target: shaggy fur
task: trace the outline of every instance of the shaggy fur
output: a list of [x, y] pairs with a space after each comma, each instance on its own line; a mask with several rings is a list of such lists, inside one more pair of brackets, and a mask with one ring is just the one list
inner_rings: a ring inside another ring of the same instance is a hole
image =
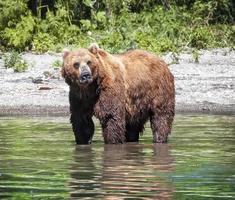
[[[153, 142], [158, 143], [162, 143], [167, 142], [168, 135], [170, 134], [175, 111], [175, 101], [174, 78], [164, 61], [152, 54], [141, 50], [133, 50], [117, 55], [112, 55], [101, 49], [97, 45], [93, 44], [90, 48], [71, 52], [66, 51], [64, 54], [64, 61], [62, 71], [62, 75], [70, 87], [69, 99], [70, 101], [71, 121], [77, 144], [87, 144], [91, 142], [94, 131], [94, 124], [91, 117], [94, 115], [99, 119], [102, 126], [103, 135], [105, 143], [112, 143], [137, 142], [147, 120], [150, 119], [153, 136]], [[86, 85], [80, 85], [78, 79], [80, 75], [79, 70], [74, 67], [74, 62], [88, 63], [92, 74], [92, 81]]]

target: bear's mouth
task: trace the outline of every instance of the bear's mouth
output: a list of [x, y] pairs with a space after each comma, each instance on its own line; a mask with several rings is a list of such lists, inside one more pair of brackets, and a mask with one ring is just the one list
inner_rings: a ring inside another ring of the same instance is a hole
[[87, 85], [91, 83], [93, 79], [91, 75], [90, 77], [88, 77], [84, 79], [85, 78], [79, 78], [81, 79], [77, 80], [77, 83], [81, 85]]
[[88, 84], [92, 82], [92, 77], [91, 79], [81, 80], [80, 78], [79, 83], [82, 84]]

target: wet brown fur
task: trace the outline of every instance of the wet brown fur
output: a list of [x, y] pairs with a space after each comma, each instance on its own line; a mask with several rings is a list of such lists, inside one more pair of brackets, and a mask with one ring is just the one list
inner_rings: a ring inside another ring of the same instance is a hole
[[[92, 119], [93, 114], [100, 120], [102, 127], [103, 135], [105, 143], [113, 143], [136, 142], [139, 140], [139, 134], [143, 131], [145, 122], [150, 119], [151, 126], [153, 133], [153, 142], [163, 143], [167, 141], [168, 135], [170, 134], [175, 111], [175, 101], [174, 78], [164, 61], [152, 54], [148, 52], [140, 50], [133, 50], [117, 55], [112, 55], [101, 49], [97, 48], [94, 50], [92, 46], [90, 49], [81, 49], [77, 51], [68, 53], [64, 60], [64, 64], [62, 70], [62, 75], [70, 87], [70, 92], [69, 97], [70, 101], [71, 121], [77, 144], [86, 144], [90, 142], [94, 133], [94, 125]], [[77, 70], [73, 68], [73, 63], [77, 60], [82, 61], [90, 58], [92, 64], [90, 66], [93, 77], [93, 82], [87, 86], [79, 86], [76, 81], [79, 75]]]

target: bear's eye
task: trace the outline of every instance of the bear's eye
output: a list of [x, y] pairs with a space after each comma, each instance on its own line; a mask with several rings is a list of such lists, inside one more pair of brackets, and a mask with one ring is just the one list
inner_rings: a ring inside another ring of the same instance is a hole
[[73, 64], [74, 68], [78, 69], [80, 65], [80, 63], [78, 62], [76, 62]]
[[91, 61], [89, 61], [91, 60], [87, 61], [87, 65], [91, 65]]

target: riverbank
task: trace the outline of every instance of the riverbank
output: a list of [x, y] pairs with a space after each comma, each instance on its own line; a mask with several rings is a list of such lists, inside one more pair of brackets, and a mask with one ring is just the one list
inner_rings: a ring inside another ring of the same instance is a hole
[[[176, 95], [176, 112], [181, 113], [211, 113], [218, 114], [222, 113], [231, 114], [235, 114], [235, 51], [227, 48], [222, 49], [204, 50], [198, 51], [196, 55], [190, 50], [186, 52], [176, 55], [169, 53], [162, 57], [168, 63], [171, 70], [175, 77]], [[61, 59], [61, 54], [45, 54], [39, 55], [30, 53], [26, 53], [22, 56], [29, 64], [29, 69], [25, 72], [19, 73], [15, 73], [10, 69], [5, 69], [2, 58], [0, 61], [0, 115], [69, 115], [69, 110], [68, 93], [69, 89], [60, 75], [59, 69], [53, 69], [53, 63]]]

